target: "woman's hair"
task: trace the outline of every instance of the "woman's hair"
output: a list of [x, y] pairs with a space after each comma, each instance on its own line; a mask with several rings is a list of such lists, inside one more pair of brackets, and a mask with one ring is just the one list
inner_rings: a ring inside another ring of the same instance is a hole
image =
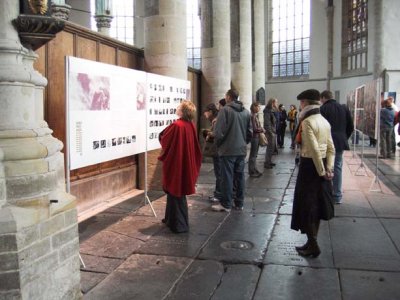
[[297, 109], [296, 106], [297, 105], [292, 105], [294, 104], [290, 105], [293, 109]]
[[270, 98], [267, 103], [266, 107], [270, 109], [272, 109], [272, 105], [274, 101], [278, 101], [277, 100], [276, 98]]
[[183, 100], [180, 104], [180, 108], [182, 112], [182, 119], [186, 120], [187, 121], [191, 121], [195, 118], [196, 108], [193, 102], [189, 100]]
[[261, 105], [260, 104], [259, 102], [253, 102], [250, 107], [250, 111], [253, 113], [257, 112], [254, 110]]
[[225, 98], [223, 98], [219, 100], [219, 103], [222, 107], [226, 105], [226, 101]]

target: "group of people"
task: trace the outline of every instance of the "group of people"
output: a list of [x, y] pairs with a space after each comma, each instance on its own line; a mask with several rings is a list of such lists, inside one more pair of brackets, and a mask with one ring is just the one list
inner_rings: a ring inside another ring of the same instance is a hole
[[[348, 140], [354, 129], [350, 113], [347, 107], [338, 103], [334, 100], [330, 91], [320, 92], [311, 88], [297, 95], [301, 110], [298, 115], [294, 104], [284, 118], [288, 120], [293, 142], [291, 146], [299, 145], [300, 153], [299, 169], [294, 196], [291, 228], [307, 235], [306, 245], [295, 247], [300, 255], [316, 257], [320, 254], [317, 238], [320, 220], [332, 218], [334, 200], [338, 205], [342, 200], [342, 175], [343, 151], [349, 149]], [[210, 199], [214, 203], [211, 207], [213, 211], [228, 212], [232, 209], [243, 210], [245, 185], [245, 177], [244, 170], [248, 144], [251, 143], [249, 161], [249, 175], [256, 178], [262, 173], [256, 169], [256, 160], [259, 144], [260, 134], [264, 134], [268, 142], [265, 159], [264, 168], [273, 168], [272, 156], [277, 142], [277, 118], [275, 113], [279, 108], [277, 98], [270, 98], [264, 110], [264, 123], [262, 127], [258, 116], [261, 106], [256, 102], [251, 105], [250, 112], [244, 107], [237, 92], [232, 89], [226, 92], [225, 101], [218, 109], [215, 104], [208, 104], [203, 114], [210, 122], [211, 128], [202, 132], [207, 146], [203, 151], [213, 158], [214, 170], [216, 178], [216, 184], [214, 192]], [[164, 221], [173, 232], [185, 232], [189, 230], [188, 213], [186, 196], [195, 192], [195, 185], [202, 161], [202, 155], [196, 131], [192, 121], [194, 117], [195, 107], [190, 101], [182, 101], [177, 110], [178, 120], [166, 128], [160, 135], [160, 142], [162, 146], [162, 153], [159, 159], [163, 162], [163, 188], [167, 194], [167, 203]], [[332, 213], [326, 213], [326, 204], [332, 204]]]

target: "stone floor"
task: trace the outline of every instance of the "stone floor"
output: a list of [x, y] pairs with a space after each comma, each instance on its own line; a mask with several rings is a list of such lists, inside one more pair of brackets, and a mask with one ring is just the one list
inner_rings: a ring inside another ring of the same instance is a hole
[[214, 180], [212, 164], [203, 163], [196, 194], [189, 197], [190, 232], [185, 234], [172, 234], [161, 222], [165, 206], [165, 195], [155, 192], [148, 192], [158, 217], [154, 217], [149, 206], [143, 206], [143, 196], [137, 196], [113, 207], [79, 224], [80, 252], [86, 267], [81, 269], [81, 286], [85, 299], [264, 299], [400, 299], [400, 197], [400, 159], [378, 160], [378, 170], [375, 166], [374, 149], [365, 147], [363, 162], [351, 152], [345, 153], [344, 176], [344, 203], [336, 206], [336, 217], [328, 222], [322, 222], [319, 238], [322, 254], [317, 258], [303, 258], [296, 253], [294, 246], [304, 243], [305, 236], [290, 229], [291, 209], [297, 170], [294, 163], [294, 154], [289, 148], [281, 149], [279, 155], [275, 156], [276, 168], [269, 170], [262, 168], [264, 148], [260, 150], [258, 164], [264, 175], [259, 178], [246, 178], [246, 190], [245, 209], [241, 212], [222, 213], [212, 212], [207, 199], [213, 188]]

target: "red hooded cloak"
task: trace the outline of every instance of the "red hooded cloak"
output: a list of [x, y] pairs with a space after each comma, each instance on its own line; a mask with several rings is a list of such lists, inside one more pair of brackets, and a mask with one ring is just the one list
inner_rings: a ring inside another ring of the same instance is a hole
[[164, 191], [174, 196], [179, 197], [195, 193], [195, 186], [199, 173], [202, 158], [200, 146], [197, 137], [197, 133], [193, 123], [180, 119], [167, 127], [161, 134], [160, 142], [162, 147], [162, 153], [158, 159], [163, 162], [162, 179]]

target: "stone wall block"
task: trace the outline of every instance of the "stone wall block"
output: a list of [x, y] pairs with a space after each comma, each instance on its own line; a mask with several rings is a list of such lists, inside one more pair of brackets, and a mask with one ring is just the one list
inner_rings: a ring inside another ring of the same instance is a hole
[[[0, 273], [0, 292], [9, 290], [18, 289], [20, 284], [19, 276], [18, 272], [9, 272], [5, 273]], [[1, 297], [1, 293], [0, 295]]]
[[60, 248], [59, 253], [59, 262], [62, 263], [68, 259], [69, 258], [79, 253], [79, 239], [78, 237], [68, 243], [64, 246]]
[[22, 269], [30, 265], [40, 258], [51, 252], [50, 238], [46, 238], [46, 239], [40, 241], [21, 251], [19, 256], [20, 260], [20, 268]]
[[[46, 158], [45, 160], [48, 165], [48, 170], [51, 171], [58, 171], [61, 169], [64, 174], [64, 157], [63, 153], [59, 152], [51, 156]], [[63, 177], [64, 179], [64, 176]]]
[[76, 210], [75, 208], [65, 212], [64, 217], [65, 227], [67, 227], [78, 222], [77, 215], [77, 208]]
[[52, 236], [52, 247], [53, 249], [57, 249], [63, 245], [69, 242], [78, 236], [78, 228], [77, 224], [73, 225], [74, 226], [69, 227], [65, 230]]
[[[0, 272], [13, 270], [17, 270], [19, 266], [18, 261], [18, 256], [16, 252], [6, 252], [8, 253], [4, 253], [0, 254]], [[1, 300], [1, 295], [0, 298]]]
[[64, 227], [64, 216], [63, 214], [59, 214], [40, 224], [40, 236], [42, 239], [55, 233], [62, 230]]
[[31, 245], [37, 241], [39, 240], [40, 235], [39, 231], [39, 227], [36, 225], [32, 225], [34, 226], [25, 227], [18, 231], [16, 237], [17, 235], [17, 241], [18, 249], [23, 249]]
[[0, 237], [0, 253], [15, 251], [17, 251], [17, 241], [15, 235], [11, 234], [1, 234]]
[[28, 283], [33, 281], [40, 277], [42, 273], [43, 274], [50, 273], [57, 269], [58, 265], [59, 265], [57, 252], [53, 252], [39, 259], [30, 265], [24, 268], [20, 269], [20, 275], [21, 285], [23, 286]]
[[61, 151], [63, 147], [63, 143], [50, 135], [46, 136], [37, 138], [37, 141], [45, 147], [47, 151], [47, 157], [51, 156]]

